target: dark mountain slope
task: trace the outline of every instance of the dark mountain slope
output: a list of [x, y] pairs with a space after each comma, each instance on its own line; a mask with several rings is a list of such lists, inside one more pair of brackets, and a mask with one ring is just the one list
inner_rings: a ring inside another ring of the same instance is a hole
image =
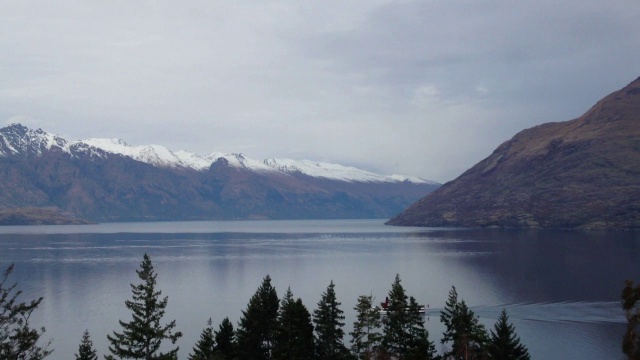
[[522, 131], [499, 147], [487, 158], [477, 164], [459, 177], [426, 196], [389, 221], [390, 225], [483, 227], [488, 226], [529, 228], [613, 228], [640, 229], [640, 77], [624, 88], [604, 98], [582, 116], [571, 121], [545, 124]]
[[[385, 182], [334, 180], [287, 173], [266, 167], [257, 170], [228, 162], [223, 156], [202, 170], [181, 166], [162, 166], [136, 160], [128, 156], [112, 153], [83, 142], [70, 142], [41, 130], [31, 130], [18, 124], [0, 129], [0, 210], [31, 209], [19, 215], [37, 214], [32, 208], [51, 208], [92, 221], [140, 221], [230, 219], [317, 219], [354, 218], [387, 218], [439, 186], [429, 182], [416, 183], [407, 181]], [[38, 213], [38, 224], [46, 213]]]
[[201, 188], [200, 179], [194, 174], [179, 174], [175, 171], [155, 167], [120, 156], [103, 159], [72, 158], [67, 154], [57, 151], [52, 151], [30, 159], [0, 158], [0, 172], [10, 172], [11, 177], [2, 176], [0, 183], [0, 202], [3, 208], [28, 207], [56, 207], [85, 218], [100, 221], [124, 220], [133, 221], [197, 218], [217, 214], [215, 204], [202, 200], [197, 194]]

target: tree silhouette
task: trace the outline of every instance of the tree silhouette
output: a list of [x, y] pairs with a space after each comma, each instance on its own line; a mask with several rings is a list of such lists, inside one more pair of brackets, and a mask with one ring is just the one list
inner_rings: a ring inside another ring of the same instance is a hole
[[625, 355], [631, 360], [640, 360], [640, 284], [635, 287], [632, 281], [627, 280], [622, 292], [622, 305], [627, 321], [627, 328], [623, 338], [622, 348]]
[[192, 352], [188, 357], [189, 360], [212, 360], [216, 352], [216, 346], [213, 327], [211, 317], [207, 322], [207, 327], [203, 329], [201, 333], [200, 338], [195, 345]]
[[398, 359], [431, 359], [435, 353], [435, 348], [432, 342], [428, 341], [428, 334], [424, 327], [424, 321], [420, 313], [420, 307], [415, 299], [407, 296], [401, 282], [399, 275], [397, 274], [388, 295], [387, 317], [384, 323], [384, 333], [382, 343], [382, 347], [387, 355], [391, 356]]
[[176, 325], [175, 319], [165, 325], [160, 324], [168, 302], [168, 296], [160, 299], [161, 291], [156, 290], [156, 275], [150, 257], [145, 253], [139, 269], [135, 271], [142, 283], [137, 285], [131, 284], [132, 294], [132, 300], [126, 300], [125, 305], [132, 313], [132, 320], [128, 322], [118, 321], [122, 329], [122, 333], [113, 332], [113, 336], [107, 335], [109, 343], [109, 351], [115, 356], [122, 358], [154, 360], [176, 359], [178, 347], [165, 352], [160, 352], [160, 348], [164, 340], [168, 340], [173, 344], [182, 336], [181, 332], [172, 333]]
[[83, 334], [81, 342], [78, 350], [78, 354], [75, 354], [75, 360], [98, 360], [97, 351], [93, 347], [93, 342], [91, 341], [89, 331], [85, 330]]
[[347, 358], [349, 353], [343, 342], [344, 332], [342, 328], [344, 325], [344, 318], [343, 311], [338, 307], [342, 304], [337, 301], [334, 282], [332, 280], [326, 291], [322, 294], [321, 299], [318, 303], [318, 307], [314, 310], [313, 321], [315, 325], [317, 358], [320, 360], [335, 360]]
[[451, 343], [451, 347], [450, 351], [445, 351], [443, 357], [447, 359], [478, 359], [483, 357], [484, 348], [488, 340], [488, 336], [484, 327], [479, 321], [473, 311], [468, 308], [464, 300], [458, 301], [458, 295], [455, 286], [452, 286], [445, 307], [440, 316], [441, 322], [445, 325], [446, 329], [441, 340], [442, 344]]
[[17, 283], [9, 285], [7, 282], [14, 268], [12, 263], [4, 272], [0, 281], [0, 359], [7, 360], [39, 360], [45, 358], [53, 351], [48, 349], [51, 340], [42, 347], [36, 345], [46, 329], [42, 328], [40, 330], [31, 328], [29, 322], [31, 315], [43, 300], [41, 297], [28, 303], [18, 301], [18, 297], [21, 295], [22, 291], [16, 290]]
[[404, 357], [405, 360], [423, 360], [434, 359], [436, 352], [434, 343], [428, 339], [428, 332], [424, 326], [424, 320], [420, 311], [420, 306], [413, 296], [409, 296], [408, 317], [409, 321], [407, 326], [409, 337], [408, 349]]
[[278, 318], [279, 325], [276, 340], [276, 345], [274, 349], [274, 359], [289, 360], [303, 360], [308, 359], [314, 354], [314, 347], [313, 326], [311, 322], [311, 317], [309, 312], [303, 304], [301, 299], [294, 300], [290, 287], [281, 302]]
[[254, 360], [271, 359], [276, 333], [279, 302], [276, 290], [271, 284], [271, 279], [268, 274], [263, 280], [261, 285], [251, 299], [239, 322], [237, 332], [238, 355], [242, 359]]
[[231, 322], [227, 316], [219, 326], [219, 330], [214, 331], [217, 358], [222, 359], [220, 360], [232, 359], [235, 354], [236, 350], [235, 333]]
[[496, 360], [529, 360], [530, 356], [526, 347], [520, 343], [520, 340], [515, 331], [515, 327], [508, 322], [508, 316], [506, 310], [503, 309], [499, 318], [490, 333], [490, 340], [487, 346], [487, 354], [489, 359]]
[[357, 313], [357, 318], [353, 325], [353, 330], [350, 334], [352, 338], [351, 341], [351, 349], [353, 354], [360, 360], [368, 360], [372, 358], [374, 353], [379, 346], [382, 338], [380, 333], [381, 321], [380, 309], [373, 306], [373, 296], [360, 295], [354, 309]]

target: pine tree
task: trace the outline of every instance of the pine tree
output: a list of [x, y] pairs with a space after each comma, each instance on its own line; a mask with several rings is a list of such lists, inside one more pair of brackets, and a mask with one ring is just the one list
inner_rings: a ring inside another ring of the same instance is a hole
[[207, 322], [207, 327], [201, 332], [200, 338], [193, 349], [192, 354], [189, 354], [188, 359], [191, 360], [212, 360], [216, 352], [216, 345], [214, 335], [214, 331], [211, 318]]
[[403, 357], [406, 352], [409, 345], [409, 335], [406, 330], [406, 326], [409, 316], [407, 312], [408, 302], [408, 298], [401, 283], [400, 276], [397, 274], [388, 295], [388, 309], [386, 320], [384, 324], [384, 334], [382, 342], [382, 346], [385, 352], [389, 355], [399, 358]]
[[277, 322], [279, 302], [276, 290], [271, 284], [271, 279], [268, 274], [263, 280], [261, 285], [251, 299], [239, 322], [237, 332], [238, 354], [241, 359], [252, 360], [256, 360], [271, 359], [277, 327]]
[[342, 328], [344, 325], [344, 318], [343, 311], [338, 307], [342, 304], [337, 301], [334, 282], [332, 280], [326, 291], [322, 295], [321, 299], [318, 303], [318, 307], [314, 310], [313, 321], [315, 325], [317, 358], [320, 360], [335, 360], [347, 358], [349, 353], [343, 342], [344, 332]]
[[91, 341], [89, 331], [85, 330], [83, 334], [81, 342], [79, 346], [78, 353], [74, 355], [76, 360], [98, 360], [97, 351], [93, 347], [93, 342]]
[[441, 322], [446, 326], [446, 330], [441, 341], [442, 345], [448, 342], [453, 342], [455, 333], [454, 329], [454, 325], [453, 321], [457, 315], [458, 309], [458, 295], [455, 286], [452, 286], [451, 290], [449, 291], [448, 298], [442, 311], [440, 317]]
[[176, 325], [175, 319], [165, 325], [160, 324], [168, 302], [168, 296], [160, 300], [161, 291], [156, 290], [156, 276], [149, 256], [145, 253], [139, 269], [135, 271], [142, 283], [138, 285], [131, 284], [132, 294], [132, 300], [126, 300], [125, 305], [132, 313], [132, 320], [128, 322], [118, 321], [123, 330], [121, 334], [114, 331], [113, 336], [106, 335], [110, 343], [109, 350], [114, 356], [122, 358], [153, 360], [176, 359], [178, 347], [164, 353], [159, 351], [163, 341], [168, 339], [173, 344], [182, 336], [181, 332], [172, 333]]
[[29, 320], [31, 315], [43, 300], [41, 297], [28, 303], [17, 301], [22, 292], [16, 289], [17, 284], [8, 285], [7, 281], [13, 270], [15, 265], [11, 264], [4, 272], [0, 281], [0, 359], [7, 360], [39, 360], [45, 358], [53, 351], [48, 349], [51, 340], [42, 347], [37, 344], [45, 329], [34, 329], [30, 327]]
[[216, 350], [217, 358], [223, 360], [232, 359], [235, 354], [236, 349], [235, 336], [233, 326], [231, 322], [227, 316], [219, 326], [219, 330], [215, 331], [214, 334], [216, 346]]
[[373, 296], [360, 295], [354, 309], [357, 313], [357, 319], [353, 325], [353, 330], [350, 334], [352, 338], [351, 341], [351, 349], [353, 354], [360, 360], [368, 360], [373, 358], [375, 352], [379, 346], [382, 338], [380, 332], [381, 322], [380, 309], [373, 306]]
[[420, 312], [420, 306], [413, 296], [409, 296], [408, 315], [409, 320], [408, 324], [409, 344], [404, 360], [426, 360], [434, 358], [436, 353], [434, 342], [428, 340], [428, 331], [425, 329], [423, 316]]
[[314, 351], [313, 327], [309, 312], [303, 304], [301, 299], [294, 300], [290, 287], [281, 302], [278, 318], [278, 331], [274, 351], [274, 359], [285, 360], [305, 360], [310, 358]]
[[491, 330], [490, 340], [487, 346], [487, 354], [489, 359], [498, 360], [529, 360], [530, 358], [527, 348], [519, 342], [520, 340], [515, 331], [515, 327], [508, 322], [508, 316], [506, 310], [503, 309], [497, 322], [494, 326], [494, 330]]
[[314, 327], [312, 323], [311, 315], [307, 308], [303, 303], [301, 299], [297, 298], [293, 308], [293, 313], [295, 321], [294, 324], [296, 324], [295, 328], [298, 333], [293, 344], [292, 353], [299, 359], [313, 359], [314, 349], [315, 351], [314, 334]]
[[482, 358], [485, 347], [488, 340], [486, 330], [472, 311], [467, 306], [464, 300], [458, 301], [458, 294], [454, 285], [449, 293], [449, 297], [441, 314], [441, 322], [445, 325], [446, 329], [441, 340], [442, 344], [451, 343], [451, 350], [445, 352], [443, 357], [446, 359], [475, 359]]
[[384, 333], [382, 343], [382, 347], [387, 355], [391, 356], [398, 359], [431, 359], [435, 353], [435, 348], [432, 342], [428, 341], [428, 333], [424, 327], [424, 321], [420, 312], [420, 307], [415, 299], [407, 296], [401, 282], [399, 275], [396, 275], [394, 282], [388, 296], [389, 301], [386, 321], [384, 324]]
[[290, 355], [294, 336], [293, 331], [293, 321], [292, 306], [295, 302], [290, 286], [281, 301], [278, 313], [278, 326], [274, 348], [273, 359], [288, 359]]
[[627, 328], [624, 335], [622, 347], [625, 354], [629, 360], [640, 360], [640, 284], [635, 287], [632, 281], [627, 280], [623, 289], [622, 296], [622, 305], [627, 321]]

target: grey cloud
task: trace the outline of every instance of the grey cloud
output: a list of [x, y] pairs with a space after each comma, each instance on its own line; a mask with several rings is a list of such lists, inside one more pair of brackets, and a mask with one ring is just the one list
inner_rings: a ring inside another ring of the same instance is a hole
[[14, 2], [3, 4], [0, 26], [0, 121], [20, 121], [72, 138], [120, 136], [132, 144], [157, 143], [202, 154], [214, 151], [246, 152], [249, 157], [297, 157], [365, 166], [386, 173], [400, 173], [444, 181], [454, 178], [521, 129], [548, 121], [566, 120], [578, 116], [601, 97], [638, 77], [636, 62], [640, 54], [640, 8], [633, 1], [615, 0], [605, 3], [588, 0], [545, 4], [533, 1], [368, 1], [295, 2], [291, 1], [257, 2], [156, 1], [140, 2]]

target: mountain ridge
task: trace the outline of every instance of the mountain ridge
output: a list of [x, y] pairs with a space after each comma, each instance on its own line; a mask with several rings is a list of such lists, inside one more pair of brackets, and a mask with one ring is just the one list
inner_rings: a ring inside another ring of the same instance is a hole
[[522, 131], [501, 145], [489, 156], [452, 181], [426, 196], [389, 221], [389, 225], [428, 226], [540, 228], [629, 229], [640, 229], [640, 184], [637, 180], [640, 175], [640, 77], [623, 88], [605, 97], [578, 118], [563, 122], [546, 123]]
[[[87, 146], [92, 147], [107, 153], [126, 156], [138, 161], [161, 167], [180, 167], [189, 168], [199, 171], [205, 171], [216, 161], [224, 157], [231, 166], [242, 167], [255, 171], [279, 171], [285, 173], [299, 172], [311, 176], [346, 181], [400, 182], [405, 181], [416, 183], [428, 183], [432, 185], [440, 185], [436, 182], [413, 176], [393, 175], [381, 175], [353, 167], [332, 163], [321, 162], [309, 160], [299, 160], [276, 158], [270, 158], [260, 161], [249, 158], [241, 153], [235, 153], [213, 152], [204, 157], [182, 150], [174, 152], [163, 146], [154, 144], [131, 146], [121, 138], [91, 138], [75, 141], [69, 141], [41, 129], [33, 130], [18, 123], [0, 129], [0, 156], [15, 155], [38, 155], [54, 146], [72, 154], [74, 148]], [[6, 133], [14, 134], [14, 143], [25, 144], [31, 142], [36, 150], [25, 148], [19, 151], [7, 140]], [[11, 150], [9, 155], [5, 149]]]
[[[212, 153], [207, 159], [185, 152], [172, 152], [160, 145], [148, 145], [133, 147], [118, 139], [91, 139], [84, 141], [69, 141], [40, 129], [32, 130], [17, 124], [0, 129], [0, 209], [31, 208], [54, 208], [90, 221], [150, 221], [228, 219], [313, 219], [346, 218], [388, 218], [425, 194], [438, 187], [437, 183], [422, 180], [413, 182], [403, 178], [378, 175], [362, 170], [335, 164], [289, 160], [288, 164], [299, 164], [295, 169], [277, 169], [278, 161], [260, 162], [238, 154]], [[316, 164], [315, 174], [300, 168]]]

